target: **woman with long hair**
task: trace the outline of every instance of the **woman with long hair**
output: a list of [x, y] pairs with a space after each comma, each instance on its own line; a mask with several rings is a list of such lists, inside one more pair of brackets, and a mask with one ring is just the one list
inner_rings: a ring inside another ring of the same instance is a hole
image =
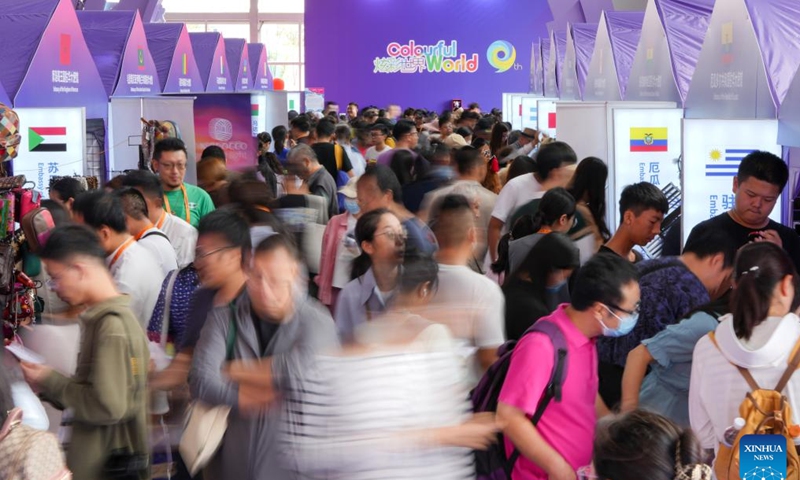
[[287, 143], [288, 132], [285, 126], [279, 125], [272, 129], [272, 136], [274, 143], [274, 149], [275, 153], [282, 163], [285, 164], [287, 160], [287, 156], [289, 150], [286, 145]]
[[357, 221], [355, 229], [355, 240], [362, 253], [352, 263], [351, 281], [341, 290], [338, 298], [334, 316], [340, 336], [344, 342], [352, 342], [356, 328], [386, 310], [395, 293], [405, 248], [406, 234], [397, 217], [387, 209], [379, 208], [362, 215]]
[[561, 232], [544, 235], [532, 248], [518, 269], [514, 270], [506, 280], [503, 289], [506, 300], [505, 325], [507, 340], [519, 339], [531, 325], [541, 318], [550, 314], [562, 303], [569, 302], [570, 298], [567, 282], [573, 272], [579, 265], [579, 252], [570, 239]]
[[500, 122], [495, 124], [492, 129], [490, 145], [490, 149], [493, 156], [499, 159], [500, 157], [500, 152], [504, 147], [508, 146], [508, 142], [509, 128], [503, 123]]
[[600, 247], [610, 239], [611, 235], [605, 221], [606, 209], [606, 189], [608, 174], [608, 168], [603, 161], [595, 157], [586, 157], [578, 165], [571, 183], [570, 192], [577, 202], [577, 225], [570, 233], [570, 237], [575, 241], [581, 251], [581, 257], [582, 263], [586, 261], [598, 251]]
[[[699, 340], [693, 354], [689, 393], [689, 415], [692, 428], [698, 434], [703, 448], [718, 450], [725, 431], [740, 414], [740, 405], [752, 389], [742, 371], [747, 370], [755, 383], [768, 389], [776, 388], [800, 345], [800, 319], [795, 313], [800, 303], [800, 280], [789, 255], [780, 247], [770, 242], [763, 241], [747, 244], [738, 252], [734, 268], [734, 280], [736, 287], [731, 296], [730, 314], [723, 317], [714, 332]], [[792, 409], [793, 418], [785, 420], [788, 425], [800, 423], [800, 378], [795, 371], [781, 390]], [[727, 469], [717, 456], [717, 468]]]

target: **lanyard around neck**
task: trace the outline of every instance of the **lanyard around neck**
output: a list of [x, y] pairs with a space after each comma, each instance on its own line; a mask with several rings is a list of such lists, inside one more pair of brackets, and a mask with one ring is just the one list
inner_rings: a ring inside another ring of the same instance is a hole
[[162, 214], [156, 225], [157, 228], [161, 229], [163, 226], [167, 218], [167, 213], [166, 211], [162, 211]]
[[151, 222], [150, 224], [138, 233], [134, 238], [138, 242], [144, 235], [147, 231], [155, 227], [154, 226]]
[[[184, 202], [185, 214], [185, 219], [188, 224], [191, 220], [191, 214], [189, 209], [189, 205], [188, 196], [187, 190], [184, 184], [181, 184], [180, 188], [182, 192]], [[164, 194], [164, 202], [167, 213], [172, 214], [172, 209], [166, 194]]]
[[115, 254], [110, 263], [108, 269], [109, 267], [109, 271], [119, 259], [126, 249], [130, 247], [131, 244], [135, 241], [133, 237], [131, 237], [123, 243], [117, 250], [116, 254]]

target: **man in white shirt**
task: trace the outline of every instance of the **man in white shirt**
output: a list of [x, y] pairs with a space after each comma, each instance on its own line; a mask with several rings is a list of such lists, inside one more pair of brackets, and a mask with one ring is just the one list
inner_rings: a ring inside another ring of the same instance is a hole
[[433, 226], [440, 250], [435, 254], [439, 267], [439, 286], [430, 305], [431, 310], [427, 318], [447, 326], [459, 342], [469, 371], [468, 377], [470, 384], [475, 384], [497, 357], [497, 350], [504, 342], [505, 297], [497, 284], [485, 276], [472, 271], [467, 265], [473, 257], [473, 250], [478, 235], [475, 226], [475, 211], [466, 196], [456, 194], [447, 196], [442, 200]]
[[178, 267], [183, 268], [194, 261], [195, 249], [197, 241], [197, 230], [184, 220], [174, 215], [167, 214], [163, 207], [163, 190], [159, 178], [152, 173], [142, 170], [128, 172], [123, 178], [123, 186], [132, 187], [139, 191], [144, 197], [147, 205], [148, 217], [153, 224], [167, 236], [176, 253]]
[[513, 215], [518, 208], [534, 199], [541, 197], [541, 192], [557, 186], [565, 187], [574, 173], [574, 167], [577, 163], [577, 157], [573, 149], [567, 144], [563, 142], [555, 142], [543, 145], [536, 156], [537, 169], [536, 173], [522, 175], [513, 179], [504, 186], [498, 197], [489, 226], [488, 239], [490, 257], [492, 262], [497, 261], [497, 247], [502, 234], [513, 226], [505, 224]]
[[365, 157], [367, 164], [376, 163], [380, 155], [385, 152], [393, 149], [385, 143], [389, 133], [389, 128], [384, 124], [379, 122], [374, 124], [370, 128], [370, 136], [372, 145], [366, 152]]
[[157, 261], [147, 249], [137, 243], [132, 235], [128, 232], [123, 209], [119, 197], [102, 191], [92, 191], [80, 195], [73, 205], [73, 210], [78, 214], [84, 224], [94, 229], [99, 236], [101, 245], [106, 253], [106, 264], [120, 292], [131, 296], [130, 307], [143, 329], [146, 329], [156, 304], [162, 283], [165, 277]]
[[353, 133], [351, 127], [346, 124], [341, 124], [336, 127], [335, 131], [336, 141], [346, 152], [350, 160], [352, 167], [353, 177], [359, 177], [364, 173], [366, 166], [366, 160], [362, 154], [352, 144], [352, 137]]
[[450, 184], [427, 194], [423, 200], [421, 209], [418, 215], [422, 221], [428, 223], [440, 206], [442, 201], [447, 195], [456, 194], [465, 196], [475, 210], [479, 212], [475, 224], [477, 236], [476, 245], [474, 251], [474, 258], [469, 261], [470, 268], [479, 273], [483, 273], [483, 262], [487, 248], [487, 233], [489, 224], [497, 199], [497, 194], [483, 187], [482, 183], [488, 171], [488, 158], [483, 155], [480, 150], [467, 146], [455, 152], [455, 160], [458, 172], [458, 178]]
[[145, 247], [158, 261], [165, 276], [170, 272], [178, 268], [176, 254], [167, 236], [150, 221], [147, 215], [147, 206], [143, 195], [137, 190], [131, 187], [127, 187], [114, 193], [121, 199], [128, 229], [138, 244]]

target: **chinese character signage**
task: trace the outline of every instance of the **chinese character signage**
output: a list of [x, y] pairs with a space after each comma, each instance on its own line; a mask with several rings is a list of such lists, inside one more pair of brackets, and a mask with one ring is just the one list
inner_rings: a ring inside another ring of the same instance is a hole
[[85, 141], [85, 114], [83, 108], [58, 108], [46, 109], [20, 108], [16, 110], [20, 119], [20, 131], [22, 138], [19, 154], [14, 161], [14, 173], [24, 175], [28, 181], [36, 183], [34, 188], [47, 197], [51, 176], [61, 176], [84, 175]]
[[[637, 109], [614, 108], [613, 113], [614, 137], [614, 157], [613, 162], [614, 190], [612, 198], [618, 199], [626, 186], [641, 182], [648, 182], [661, 189], [670, 184], [680, 187], [679, 159], [681, 154], [681, 130], [682, 110], [669, 108]], [[619, 221], [617, 209], [614, 207], [614, 228]]]
[[[730, 210], [734, 204], [733, 181], [738, 171], [739, 164], [746, 155], [755, 150], [768, 151], [781, 156], [781, 147], [776, 143], [777, 133], [777, 120], [714, 120], [686, 119], [684, 123], [683, 191], [684, 199], [682, 220], [684, 241], [696, 224]], [[770, 217], [777, 222], [781, 222], [781, 201], [779, 200]]]

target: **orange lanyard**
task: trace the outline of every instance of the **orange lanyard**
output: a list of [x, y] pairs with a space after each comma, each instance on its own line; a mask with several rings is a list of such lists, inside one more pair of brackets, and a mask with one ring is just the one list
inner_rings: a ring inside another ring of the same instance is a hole
[[[189, 208], [188, 194], [184, 184], [180, 186], [183, 196], [186, 220], [187, 223], [190, 223], [191, 219], [191, 216]], [[165, 206], [167, 213], [172, 214], [172, 210], [168, 199], [165, 193], [164, 195], [164, 200]]]
[[541, 228], [537, 233], [542, 234], [547, 234], [552, 233], [552, 231], [551, 227], [547, 226], [545, 226]]
[[140, 240], [145, 233], [149, 230], [155, 226], [151, 223], [149, 225], [137, 234], [134, 238], [136, 241]]
[[167, 212], [162, 212], [162, 215], [156, 225], [157, 228], [161, 229], [163, 226], [166, 220], [167, 216]]
[[255, 205], [253, 208], [257, 210], [269, 213], [271, 213], [271, 211], [269, 208], [259, 205]]
[[114, 256], [110, 263], [108, 268], [111, 269], [121, 256], [128, 247], [136, 240], [132, 237], [127, 240], [118, 248], [117, 252]]

